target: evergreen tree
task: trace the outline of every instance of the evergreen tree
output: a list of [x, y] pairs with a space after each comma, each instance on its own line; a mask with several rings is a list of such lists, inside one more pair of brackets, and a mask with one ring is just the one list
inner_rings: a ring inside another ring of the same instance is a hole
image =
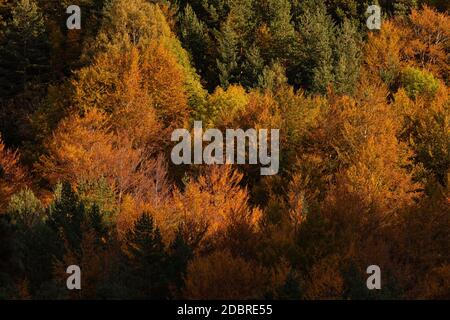
[[217, 33], [216, 37], [218, 42], [218, 54], [217, 63], [218, 75], [221, 86], [225, 88], [229, 86], [231, 82], [232, 83], [236, 83], [239, 77], [239, 73], [238, 66], [239, 68], [238, 45], [238, 34], [234, 31], [232, 19], [229, 17], [227, 21], [222, 25], [220, 33]]
[[135, 223], [133, 228], [126, 234], [124, 241], [124, 255], [126, 279], [127, 287], [133, 291], [134, 298], [143, 299], [162, 299], [168, 296], [168, 280], [167, 257], [161, 235], [159, 229], [155, 226], [153, 217], [147, 213], [143, 213]]
[[209, 65], [212, 61], [210, 55], [211, 40], [208, 33], [208, 29], [204, 22], [199, 20], [195, 12], [189, 4], [187, 4], [182, 15], [180, 17], [180, 37], [184, 47], [189, 50], [198, 73], [204, 77], [208, 77], [208, 70], [211, 70]]
[[308, 8], [299, 18], [300, 23], [299, 27], [300, 43], [299, 61], [293, 70], [294, 74], [294, 83], [298, 86], [300, 86], [315, 93], [326, 93], [328, 86], [334, 81], [333, 72], [333, 52], [334, 32], [335, 28], [331, 19], [326, 13], [324, 6], [318, 5], [312, 9]]
[[0, 214], [0, 290], [0, 299], [8, 299], [13, 298], [15, 277], [22, 271], [20, 261], [17, 250], [17, 239], [15, 233], [15, 229], [11, 222], [10, 216], [4, 214]]
[[267, 64], [277, 60], [284, 60], [289, 59], [296, 44], [296, 36], [294, 26], [292, 22], [291, 7], [289, 0], [266, 0], [262, 1], [255, 1], [255, 5], [257, 9], [258, 15], [255, 19], [257, 19], [260, 25], [267, 26], [269, 34], [270, 42], [268, 47], [262, 47], [261, 50], [264, 54], [265, 60]]
[[360, 72], [361, 56], [361, 40], [355, 24], [346, 19], [339, 29], [335, 40], [334, 49], [334, 88], [335, 92], [339, 94], [351, 94], [356, 86]]
[[49, 66], [49, 41], [45, 29], [43, 16], [34, 0], [20, 0], [15, 3], [11, 9], [11, 20], [7, 22], [7, 26], [4, 32], [4, 36], [0, 38], [2, 42], [0, 48], [0, 97], [3, 99], [11, 97], [28, 89], [33, 81], [44, 83], [48, 80]]
[[31, 228], [34, 224], [38, 223], [42, 215], [43, 208], [41, 203], [31, 190], [25, 189], [20, 191], [16, 194], [11, 197], [10, 202], [8, 208], [8, 212], [13, 220], [18, 224]]
[[193, 251], [191, 247], [187, 242], [184, 235], [185, 231], [183, 226], [179, 226], [176, 233], [175, 238], [170, 245], [169, 252], [169, 259], [170, 279], [177, 291], [178, 295], [184, 286], [184, 279], [186, 275], [188, 263], [193, 256]]
[[258, 78], [258, 86], [263, 89], [269, 90], [273, 92], [277, 92], [280, 88], [287, 85], [286, 71], [280, 63], [274, 63], [273, 65], [265, 67], [262, 73]]
[[418, 0], [379, 0], [380, 4], [383, 8], [385, 10], [390, 14], [397, 15], [408, 15], [411, 11], [413, 9], [417, 8], [418, 4]]
[[246, 52], [244, 56], [244, 60], [242, 66], [242, 74], [240, 83], [247, 88], [252, 88], [257, 86], [259, 77], [261, 76], [264, 70], [265, 66], [265, 62], [261, 54], [261, 50], [255, 43], [250, 48], [246, 50]]
[[[62, 249], [66, 243], [74, 251], [79, 251], [82, 234], [82, 224], [85, 217], [85, 210], [84, 205], [80, 202], [77, 194], [73, 190], [69, 183], [63, 183], [61, 187], [59, 184], [55, 192], [56, 198], [48, 210], [48, 218], [47, 223], [54, 231], [57, 235]], [[61, 253], [57, 256], [62, 256], [62, 251]]]

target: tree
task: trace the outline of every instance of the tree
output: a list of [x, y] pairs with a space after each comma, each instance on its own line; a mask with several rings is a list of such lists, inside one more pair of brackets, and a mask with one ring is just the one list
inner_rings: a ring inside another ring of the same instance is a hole
[[192, 233], [192, 230], [187, 230], [188, 224], [184, 222], [178, 227], [178, 229], [168, 251], [169, 256], [168, 259], [168, 265], [170, 278], [172, 286], [172, 294], [175, 294], [175, 297], [180, 296], [183, 288], [187, 271], [188, 262], [192, 259], [194, 250], [188, 242], [186, 238], [186, 233]]
[[417, 8], [418, 4], [419, 1], [415, 0], [397, 0], [391, 1], [384, 0], [380, 1], [381, 6], [390, 13], [396, 15], [406, 15], [410, 13], [413, 9]]
[[366, 77], [372, 77], [376, 75], [384, 81], [394, 93], [398, 88], [401, 72], [404, 67], [408, 66], [430, 71], [436, 77], [448, 83], [448, 65], [446, 61], [447, 57], [449, 32], [448, 31], [450, 21], [446, 15], [437, 12], [425, 6], [423, 10], [413, 10], [406, 21], [393, 19], [386, 21], [379, 33], [375, 33], [369, 34], [365, 52], [365, 60], [367, 64], [367, 73]]
[[[168, 24], [166, 18], [159, 5], [142, 0], [117, 0], [109, 3], [106, 7], [103, 21], [93, 50], [94, 54], [99, 52], [112, 50], [127, 51], [132, 47], [136, 47], [140, 50], [145, 48], [153, 43], [163, 47], [174, 57], [183, 74], [182, 82], [188, 99], [189, 105], [195, 112], [202, 113], [206, 93], [201, 84], [200, 79], [193, 68], [188, 54], [183, 48]], [[179, 79], [174, 79], [174, 81], [179, 81]]]
[[0, 95], [3, 99], [12, 97], [20, 92], [24, 92], [34, 80], [42, 84], [48, 81], [49, 63], [49, 45], [46, 33], [42, 14], [34, 0], [19, 0], [11, 9], [11, 20], [7, 25], [0, 50], [0, 55], [2, 58], [0, 61]]
[[[448, 88], [442, 86], [436, 93], [435, 97], [431, 99], [425, 95], [425, 99], [419, 96], [416, 100], [411, 100], [408, 96], [405, 90], [401, 89], [395, 96], [395, 107], [399, 114], [404, 120], [403, 125], [401, 139], [410, 145], [414, 152], [414, 160], [418, 168], [417, 178], [427, 185], [432, 185], [436, 182], [443, 186], [447, 186], [447, 178], [450, 159], [448, 151], [450, 147], [449, 140], [449, 129], [450, 121], [448, 103]], [[428, 87], [431, 82], [425, 85], [425, 89]]]
[[[208, 227], [207, 235], [209, 236], [220, 230], [225, 228], [234, 221], [245, 221], [253, 225], [257, 225], [261, 215], [259, 208], [251, 208], [248, 203], [248, 195], [247, 190], [241, 188], [239, 184], [242, 179], [242, 174], [232, 170], [228, 165], [222, 169], [218, 168], [213, 168], [209, 173], [201, 175], [198, 179], [188, 182], [183, 193], [179, 191], [174, 192], [172, 208], [169, 208], [170, 215], [165, 218], [174, 221], [185, 219], [205, 223]], [[234, 198], [233, 202], [226, 201], [229, 197]]]
[[136, 47], [131, 47], [128, 51], [112, 50], [99, 54], [95, 59], [93, 65], [82, 69], [77, 74], [77, 79], [73, 82], [74, 92], [74, 104], [81, 112], [95, 107], [112, 115], [110, 122], [115, 131], [129, 132], [128, 137], [133, 140], [135, 146], [145, 146], [154, 152], [163, 149], [161, 146], [167, 145], [166, 138], [173, 129], [183, 127], [190, 115], [191, 110], [188, 104], [188, 97], [185, 87], [184, 73], [173, 54], [163, 46], [152, 40], [141, 51]]
[[67, 182], [62, 185], [59, 185], [55, 193], [55, 199], [48, 209], [48, 219], [47, 223], [53, 230], [58, 240], [58, 249], [54, 251], [52, 270], [54, 278], [63, 286], [67, 279], [66, 268], [71, 265], [79, 265], [82, 271], [83, 283], [83, 292], [71, 292], [71, 297], [92, 298], [96, 296], [97, 288], [107, 273], [111, 264], [110, 258], [115, 234], [112, 229], [107, 217], [107, 212], [101, 211], [95, 203], [92, 207], [87, 207], [78, 194], [72, 188]]
[[49, 154], [42, 156], [37, 167], [44, 177], [54, 184], [60, 181], [68, 181], [76, 185], [81, 182], [88, 181], [97, 181], [102, 178], [106, 179], [111, 187], [115, 192], [119, 206], [125, 194], [131, 194], [139, 201], [157, 201], [161, 192], [166, 192], [165, 175], [165, 168], [160, 157], [152, 161], [142, 148], [133, 148], [131, 141], [124, 134], [110, 132], [107, 123], [107, 116], [94, 108], [83, 117], [73, 115], [62, 121], [47, 145]]
[[221, 30], [217, 37], [218, 45], [218, 51], [217, 68], [219, 71], [219, 77], [220, 83], [222, 87], [228, 87], [230, 83], [235, 83], [239, 81], [238, 74], [239, 70], [238, 51], [238, 36], [233, 29], [233, 25], [232, 14], [227, 19], [227, 21], [222, 25]]
[[281, 87], [287, 86], [288, 80], [286, 76], [286, 71], [284, 67], [279, 63], [275, 63], [272, 65], [264, 68], [263, 72], [258, 78], [258, 86], [262, 89], [271, 91], [275, 93], [276, 92], [280, 91]]
[[165, 299], [168, 295], [168, 273], [166, 268], [167, 256], [159, 229], [155, 225], [152, 216], [147, 213], [143, 213], [126, 235], [124, 240], [123, 249], [127, 285], [134, 289], [134, 297], [140, 299]]
[[450, 18], [446, 15], [438, 12], [426, 6], [421, 10], [413, 10], [409, 17], [410, 23], [401, 27], [406, 34], [406, 43], [404, 49], [406, 59], [414, 61], [419, 68], [430, 70], [436, 76], [442, 79], [448, 84], [449, 80], [448, 51], [450, 47]]
[[85, 218], [85, 207], [79, 200], [78, 195], [74, 192], [70, 183], [67, 182], [62, 185], [58, 185], [59, 189], [56, 190], [55, 199], [51, 206], [48, 209], [48, 219], [47, 223], [54, 231], [57, 234], [60, 241], [60, 246], [64, 246], [66, 242], [68, 247], [78, 252], [80, 248], [82, 233], [82, 224]]
[[7, 150], [0, 136], [0, 213], [6, 208], [8, 203], [11, 196], [23, 188], [25, 188], [29, 183], [28, 175], [26, 171], [22, 166], [19, 161], [19, 155], [17, 151]]
[[335, 28], [331, 19], [326, 13], [325, 9], [318, 5], [312, 9], [307, 9], [299, 18], [299, 34], [301, 47], [297, 64], [292, 71], [295, 84], [315, 93], [325, 94], [328, 86], [333, 82], [333, 53], [332, 46], [334, 41], [333, 38]]
[[35, 0], [20, 0], [9, 4], [5, 20], [6, 24], [0, 37], [0, 132], [9, 145], [21, 146], [33, 136], [30, 127], [29, 116], [33, 113], [44, 94], [47, 85], [51, 78], [50, 69], [50, 50], [49, 39], [45, 28], [43, 16], [37, 5]]
[[338, 94], [351, 94], [357, 84], [360, 74], [360, 68], [362, 52], [361, 51], [361, 40], [356, 26], [348, 20], [344, 20], [343, 24], [338, 29], [338, 34], [336, 37], [334, 47], [334, 54], [335, 64], [333, 72], [335, 76], [334, 79], [334, 91]]
[[[272, 272], [258, 265], [252, 261], [247, 261], [243, 258], [239, 257], [234, 257], [229, 251], [224, 250], [217, 251], [208, 256], [196, 258], [189, 263], [184, 294], [185, 298], [192, 299], [256, 299], [261, 298], [268, 294], [275, 288], [279, 287], [284, 281], [283, 276], [277, 275], [276, 271]], [[215, 285], [219, 280], [223, 284], [220, 286]]]
[[217, 88], [214, 93], [209, 96], [208, 103], [211, 116], [210, 116], [215, 125], [222, 126], [224, 127], [229, 124], [240, 115], [242, 111], [246, 109], [248, 102], [248, 97], [244, 88], [240, 86], [235, 85], [231, 85], [225, 90], [220, 87]]
[[199, 20], [195, 12], [191, 6], [188, 3], [180, 15], [180, 31], [181, 37], [180, 37], [184, 47], [190, 51], [196, 69], [203, 78], [210, 76], [210, 68], [208, 64], [211, 63], [211, 52], [210, 54], [211, 40], [208, 29], [203, 21]]
[[389, 20], [383, 23], [383, 27], [380, 31], [380, 33], [370, 33], [365, 47], [364, 54], [365, 65], [363, 77], [375, 83], [382, 81], [393, 91], [396, 89], [401, 70], [404, 63], [401, 58], [401, 49], [405, 46], [403, 38], [402, 31], [398, 29], [393, 21]]
[[[296, 36], [291, 14], [291, 5], [289, 0], [266, 0], [264, 1], [255, 1], [254, 3], [257, 13], [256, 19], [259, 25], [260, 30], [263, 32], [268, 32], [267, 37], [263, 36], [262, 43], [259, 43], [257, 38], [256, 43], [267, 65], [274, 62], [287, 63], [296, 48]], [[265, 27], [268, 31], [262, 31]], [[264, 44], [264, 37], [266, 41]]]
[[431, 99], [435, 96], [439, 88], [439, 81], [435, 79], [431, 73], [424, 71], [419, 70], [411, 67], [407, 67], [402, 73], [401, 80], [402, 86], [404, 87], [410, 98], [414, 99], [420, 96]]
[[[389, 106], [383, 103], [364, 105], [359, 108], [355, 102], [347, 98], [342, 98], [334, 102], [331, 113], [333, 118], [338, 119], [342, 116], [342, 123], [338, 124], [339, 133], [335, 133], [331, 143], [341, 162], [337, 174], [337, 181], [347, 181], [338, 187], [338, 192], [356, 193], [365, 203], [369, 207], [376, 209], [383, 216], [393, 214], [399, 209], [411, 204], [420, 185], [415, 183], [408, 169], [411, 164], [410, 158], [412, 153], [406, 144], [398, 140], [397, 134], [400, 130], [393, 113], [388, 110]], [[341, 110], [333, 109], [336, 107]]]
[[20, 225], [25, 226], [29, 228], [33, 227], [41, 219], [43, 212], [43, 206], [39, 200], [30, 189], [23, 189], [17, 193], [12, 196], [9, 203], [7, 212], [11, 217], [14, 222]]
[[449, 189], [438, 188], [429, 196], [422, 199], [399, 216], [395, 226], [393, 238], [396, 243], [396, 261], [404, 271], [398, 276], [401, 287], [405, 289], [406, 297], [418, 296], [427, 299], [436, 299], [448, 295], [450, 287], [445, 277], [448, 272], [449, 261], [447, 253], [449, 249], [450, 214], [448, 197]]

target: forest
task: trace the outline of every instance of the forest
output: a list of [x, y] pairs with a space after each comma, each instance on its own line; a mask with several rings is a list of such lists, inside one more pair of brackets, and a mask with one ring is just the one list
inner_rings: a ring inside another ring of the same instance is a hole
[[[450, 0], [0, 0], [0, 299], [278, 299], [283, 300], [450, 299]], [[279, 171], [263, 177], [260, 164], [174, 164], [169, 156], [176, 142], [170, 141], [173, 130], [183, 128], [192, 133], [195, 121], [202, 121], [203, 129], [279, 129]], [[372, 265], [380, 266], [382, 289], [368, 291], [366, 268]], [[81, 7], [81, 28], [68, 29], [66, 9], [72, 4]], [[367, 25], [369, 5], [381, 6], [381, 29], [371, 31]], [[81, 269], [81, 290], [69, 290], [66, 283], [71, 264]]]

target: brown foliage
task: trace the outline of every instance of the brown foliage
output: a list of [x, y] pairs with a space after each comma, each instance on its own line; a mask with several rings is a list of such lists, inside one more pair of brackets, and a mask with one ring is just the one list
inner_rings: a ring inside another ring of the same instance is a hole
[[257, 265], [255, 262], [249, 261], [239, 257], [235, 257], [227, 251], [217, 251], [208, 256], [195, 259], [189, 264], [186, 279], [186, 286], [184, 292], [185, 298], [192, 299], [262, 299], [266, 293], [271, 292], [282, 285], [284, 281], [283, 275], [277, 273], [276, 271], [272, 272], [265, 268]]

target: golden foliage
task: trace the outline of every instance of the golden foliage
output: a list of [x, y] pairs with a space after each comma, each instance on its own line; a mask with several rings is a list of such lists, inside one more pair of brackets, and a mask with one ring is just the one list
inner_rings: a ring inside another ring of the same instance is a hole
[[232, 169], [230, 165], [215, 166], [208, 169], [196, 179], [192, 179], [186, 183], [184, 190], [175, 189], [172, 196], [162, 207], [148, 208], [153, 214], [157, 222], [164, 234], [173, 234], [181, 221], [192, 221], [208, 227], [207, 236], [211, 236], [217, 232], [225, 229], [232, 223], [237, 221], [249, 223], [251, 225], [257, 227], [262, 213], [260, 209], [251, 207], [248, 203], [249, 195], [246, 188], [240, 186], [243, 175], [237, 171]]
[[93, 108], [102, 110], [111, 115], [109, 122], [114, 130], [128, 133], [134, 144], [141, 146], [148, 145], [158, 150], [170, 140], [170, 129], [183, 127], [189, 115], [186, 93], [184, 87], [184, 76], [181, 68], [172, 54], [160, 44], [152, 40], [142, 51], [132, 46], [127, 52], [114, 48], [96, 57], [94, 64], [79, 71], [77, 75], [78, 79], [72, 82], [75, 89], [74, 103], [83, 113]]

